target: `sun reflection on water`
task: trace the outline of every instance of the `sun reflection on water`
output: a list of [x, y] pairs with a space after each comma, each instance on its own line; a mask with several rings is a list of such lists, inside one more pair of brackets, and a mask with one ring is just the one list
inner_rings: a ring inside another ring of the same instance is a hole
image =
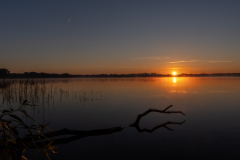
[[176, 83], [177, 81], [176, 77], [173, 77], [173, 83]]

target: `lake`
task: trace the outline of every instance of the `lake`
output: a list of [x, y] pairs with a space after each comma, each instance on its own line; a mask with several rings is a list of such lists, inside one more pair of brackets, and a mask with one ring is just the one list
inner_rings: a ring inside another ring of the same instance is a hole
[[[193, 160], [212, 159], [237, 159], [240, 148], [240, 78], [236, 77], [167, 77], [165, 78], [95, 78], [50, 79], [20, 80], [7, 80], [12, 83], [9, 86], [0, 88], [0, 104], [3, 109], [11, 107], [16, 109], [26, 98], [31, 104], [37, 105], [27, 109], [30, 115], [40, 124], [45, 124], [50, 122], [48, 126], [53, 131], [65, 128], [80, 130], [87, 130], [106, 129], [116, 127], [125, 127], [122, 131], [104, 135], [84, 137], [65, 144], [59, 144], [55, 150], [57, 153], [49, 153], [52, 160], [67, 159], [83, 159], [126, 160], [130, 159], [143, 160], [147, 159], [152, 160], [162, 159], [167, 160], [189, 159]], [[186, 114], [174, 113], [169, 114], [152, 112], [141, 118], [138, 128], [129, 126], [134, 123], [139, 115], [150, 109], [154, 109], [163, 110], [170, 105], [174, 105], [166, 111], [180, 111]], [[33, 152], [27, 152], [26, 157], [30, 159], [35, 159]], [[47, 159], [44, 154], [39, 154], [39, 159]]]

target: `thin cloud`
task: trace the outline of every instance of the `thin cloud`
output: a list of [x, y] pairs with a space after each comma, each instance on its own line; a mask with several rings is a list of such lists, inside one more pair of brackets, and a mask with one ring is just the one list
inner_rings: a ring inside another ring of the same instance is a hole
[[167, 62], [170, 63], [185, 63], [198, 62], [196, 61], [202, 62], [215, 63], [229, 63], [234, 61], [215, 61], [217, 60], [213, 61], [203, 61], [195, 60], [191, 60], [189, 61], [181, 61]]
[[208, 61], [206, 62], [213, 63], [229, 63], [234, 61]]
[[177, 70], [182, 69], [184, 68], [168, 68], [171, 70]]
[[200, 60], [192, 60], [190, 61], [181, 61], [169, 62], [167, 63], [189, 63], [198, 61]]
[[68, 22], [68, 24], [71, 20], [71, 17], [69, 17]]
[[202, 70], [200, 69], [187, 69], [190, 70]]
[[143, 59], [156, 60], [162, 59], [162, 57], [139, 57], [136, 59]]

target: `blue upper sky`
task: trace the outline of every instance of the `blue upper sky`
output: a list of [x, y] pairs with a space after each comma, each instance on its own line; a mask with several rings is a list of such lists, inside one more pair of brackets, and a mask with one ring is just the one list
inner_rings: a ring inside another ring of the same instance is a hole
[[108, 0], [44, 1], [34, 1], [2, 0], [0, 7], [0, 68], [6, 67], [12, 72], [16, 72], [35, 71], [39, 72], [83, 74], [116, 73], [133, 73], [146, 72], [169, 73], [174, 70], [180, 73], [191, 73], [234, 72], [240, 72], [240, 23], [239, 19], [240, 13], [240, 0], [161, 0]]

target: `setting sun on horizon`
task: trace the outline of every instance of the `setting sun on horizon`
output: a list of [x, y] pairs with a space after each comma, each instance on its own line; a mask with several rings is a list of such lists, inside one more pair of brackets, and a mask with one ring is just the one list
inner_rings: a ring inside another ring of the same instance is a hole
[[173, 70], [172, 75], [176, 76], [174, 75], [177, 75], [177, 73], [178, 72], [174, 71]]

